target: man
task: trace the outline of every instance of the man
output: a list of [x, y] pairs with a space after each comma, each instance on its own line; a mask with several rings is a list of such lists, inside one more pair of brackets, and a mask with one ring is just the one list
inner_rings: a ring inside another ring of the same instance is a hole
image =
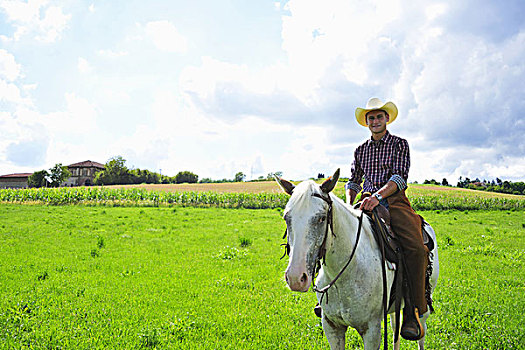
[[356, 119], [360, 125], [368, 127], [371, 132], [371, 138], [358, 147], [354, 153], [354, 158], [351, 169], [351, 177], [345, 186], [347, 203], [351, 205], [361, 190], [361, 184], [364, 176], [363, 191], [373, 193], [362, 201], [360, 209], [370, 211], [381, 203], [390, 210], [391, 226], [395, 233], [403, 250], [407, 268], [407, 278], [411, 288], [415, 309], [410, 310], [407, 306], [403, 311], [403, 323], [400, 334], [405, 338], [411, 340], [418, 340], [424, 336], [424, 331], [419, 321], [419, 316], [427, 312], [427, 304], [425, 296], [425, 276], [428, 259], [428, 250], [424, 245], [422, 236], [421, 219], [413, 210], [405, 194], [410, 163], [409, 147], [407, 141], [401, 138], [390, 134], [387, 130], [387, 125], [391, 123], [397, 118], [398, 110], [394, 103], [390, 102], [384, 103], [378, 98], [370, 98], [365, 108], [357, 108], [355, 112]]

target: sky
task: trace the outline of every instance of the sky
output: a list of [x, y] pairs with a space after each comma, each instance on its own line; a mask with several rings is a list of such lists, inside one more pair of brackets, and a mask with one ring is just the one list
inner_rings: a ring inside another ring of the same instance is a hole
[[171, 176], [188, 169], [203, 178], [230, 179], [241, 171], [250, 179], [280, 171], [286, 179], [303, 180], [322, 173], [328, 176], [341, 167], [342, 176], [349, 176], [354, 149], [371, 135], [368, 129], [359, 125], [354, 116], [355, 107], [364, 107], [371, 96], [396, 103], [400, 113], [389, 127], [390, 132], [408, 140], [412, 159], [408, 182], [447, 178], [453, 184], [461, 177], [525, 181], [525, 3], [521, 0], [414, 1], [410, 0], [294, 0], [284, 1], [240, 0], [151, 1], [125, 0], [99, 1], [71, 0], [0, 0], [0, 175], [49, 169], [57, 163], [66, 165], [87, 160], [105, 163], [112, 157], [123, 156], [129, 168], [147, 169]]

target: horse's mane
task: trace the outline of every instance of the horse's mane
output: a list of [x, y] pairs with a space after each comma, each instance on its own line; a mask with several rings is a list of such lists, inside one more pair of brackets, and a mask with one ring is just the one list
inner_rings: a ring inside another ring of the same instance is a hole
[[286, 211], [292, 208], [296, 208], [300, 210], [309, 206], [313, 202], [308, 199], [315, 193], [320, 193], [319, 188], [315, 182], [311, 180], [307, 180], [309, 181], [304, 181], [299, 184], [294, 188], [293, 193], [288, 202], [286, 206]]
[[[290, 199], [286, 206], [286, 211], [292, 208], [297, 208], [298, 210], [305, 209], [313, 203], [316, 203], [310, 199], [314, 193], [321, 194], [320, 186], [311, 180], [307, 181], [303, 181], [294, 188], [293, 194]], [[360, 211], [354, 209], [346, 204], [338, 197], [334, 194], [332, 194], [331, 197], [334, 202], [339, 202], [340, 205], [352, 215], [357, 218], [360, 216]], [[322, 206], [322, 201], [316, 202]]]

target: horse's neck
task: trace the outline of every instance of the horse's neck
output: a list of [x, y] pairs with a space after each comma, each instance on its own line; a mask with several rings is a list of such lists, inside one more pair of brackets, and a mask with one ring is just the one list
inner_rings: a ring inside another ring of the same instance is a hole
[[[341, 264], [346, 264], [356, 244], [359, 228], [359, 219], [351, 213], [347, 206], [341, 202], [334, 200], [333, 215], [333, 221], [334, 233], [331, 237], [330, 246], [327, 250], [327, 259], [328, 267], [336, 270], [342, 267]], [[361, 231], [355, 254], [350, 267], [357, 268], [361, 265], [366, 266], [370, 261], [374, 254], [379, 254], [376, 248], [376, 244], [370, 231], [370, 227], [366, 215], [362, 220]]]

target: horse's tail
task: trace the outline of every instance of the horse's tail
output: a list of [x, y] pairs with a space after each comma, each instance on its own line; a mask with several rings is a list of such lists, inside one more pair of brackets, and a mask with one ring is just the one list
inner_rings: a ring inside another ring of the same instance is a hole
[[[425, 295], [428, 306], [430, 313], [434, 312], [432, 296], [432, 292], [436, 285], [432, 285], [432, 277], [434, 273], [434, 269], [436, 262], [439, 269], [439, 262], [437, 262], [437, 243], [436, 234], [430, 224], [423, 219], [423, 225], [422, 229], [425, 230], [428, 235], [433, 242], [432, 246], [432, 250], [429, 250], [428, 257], [428, 263], [426, 271], [425, 282]], [[437, 284], [437, 280], [433, 282]]]
[[428, 263], [426, 271], [425, 282], [425, 295], [428, 307], [430, 311], [430, 314], [434, 312], [432, 296], [432, 292], [433, 288], [431, 284], [431, 277], [433, 273], [433, 253], [429, 251]]

